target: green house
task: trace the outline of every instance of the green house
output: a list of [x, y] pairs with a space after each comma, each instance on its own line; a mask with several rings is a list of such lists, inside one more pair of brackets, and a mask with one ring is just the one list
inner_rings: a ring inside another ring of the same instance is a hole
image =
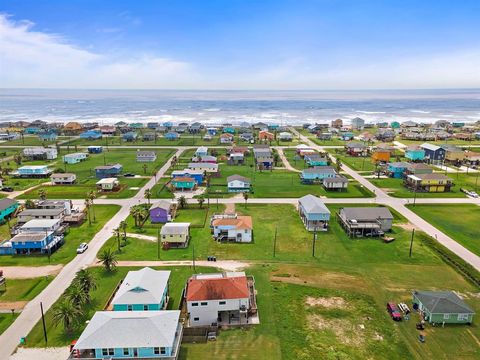
[[424, 319], [430, 323], [435, 323], [439, 324], [443, 323], [460, 324], [469, 324], [473, 322], [473, 317], [475, 313], [470, 306], [465, 303], [458, 295], [451, 291], [415, 291], [412, 293], [414, 308], [424, 313]]
[[180, 191], [187, 190], [194, 190], [196, 186], [196, 184], [195, 179], [194, 179], [190, 177], [176, 177], [172, 179], [171, 183], [175, 190], [182, 190]]

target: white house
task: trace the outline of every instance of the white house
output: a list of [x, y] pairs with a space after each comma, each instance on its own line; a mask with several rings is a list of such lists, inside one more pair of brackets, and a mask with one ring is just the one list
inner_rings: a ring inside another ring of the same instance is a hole
[[293, 139], [293, 135], [289, 132], [281, 132], [279, 135], [279, 140], [284, 141], [292, 141]]
[[23, 149], [23, 155], [30, 160], [53, 160], [57, 158], [58, 154], [57, 149], [54, 147], [32, 147], [28, 148]]
[[232, 175], [228, 177], [227, 176], [227, 180], [228, 192], [249, 192], [251, 184], [250, 179], [247, 178], [239, 175]]
[[200, 157], [208, 155], [208, 147], [205, 147], [204, 146], [197, 148], [197, 149], [195, 153], [195, 156], [198, 157]]
[[157, 157], [157, 156], [155, 151], [137, 151], [136, 156], [136, 161], [139, 162], [152, 162], [156, 161]]
[[96, 183], [98, 189], [102, 190], [103, 191], [112, 191], [119, 187], [119, 182], [117, 178], [103, 178]]
[[50, 178], [51, 178], [52, 184], [57, 185], [74, 184], [76, 180], [76, 174], [72, 173], [56, 173], [52, 174]]
[[252, 218], [251, 216], [239, 216], [235, 215], [234, 217], [225, 217], [214, 219], [211, 223], [213, 230], [213, 236], [215, 240], [220, 241], [239, 242], [246, 243], [251, 242], [253, 237], [252, 234], [253, 233]]
[[256, 311], [255, 299], [253, 281], [248, 278], [243, 272], [229, 272], [225, 273], [203, 274], [193, 275], [187, 282], [185, 293], [185, 299], [187, 307], [189, 324], [191, 327], [200, 326], [209, 326], [213, 324], [232, 325], [240, 325], [252, 323], [249, 319], [249, 315]]
[[218, 172], [218, 164], [213, 163], [199, 162], [188, 163], [188, 168], [192, 170], [204, 172], [214, 173]]

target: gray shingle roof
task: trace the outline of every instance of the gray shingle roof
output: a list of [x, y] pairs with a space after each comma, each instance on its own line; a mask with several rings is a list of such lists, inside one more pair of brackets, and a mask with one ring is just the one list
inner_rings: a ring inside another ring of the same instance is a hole
[[312, 173], [316, 174], [321, 173], [336, 173], [336, 171], [333, 167], [327, 166], [317, 166], [319, 167], [315, 167], [304, 169], [303, 172], [306, 173]]
[[0, 211], [4, 210], [13, 205], [17, 203], [17, 201], [7, 198], [3, 198], [5, 199], [0, 199]]
[[330, 214], [330, 211], [319, 198], [313, 195], [309, 194], [299, 199], [299, 204], [309, 213], [326, 213]]
[[150, 209], [151, 210], [157, 208], [161, 208], [169, 211], [172, 206], [172, 202], [168, 200], [158, 200], [160, 201], [153, 203]]
[[169, 310], [167, 311], [97, 311], [83, 332], [75, 345], [74, 349], [127, 348], [172, 347], [174, 343], [176, 330], [178, 326], [180, 310]]
[[343, 212], [347, 220], [357, 220], [364, 221], [375, 220], [379, 218], [382, 219], [393, 219], [393, 216], [387, 207], [348, 207], [342, 209]]
[[325, 184], [330, 183], [336, 183], [340, 182], [344, 183], [348, 183], [348, 179], [345, 176], [339, 175], [332, 178], [327, 178], [323, 179], [323, 183]]
[[227, 178], [227, 182], [229, 182], [237, 180], [244, 182], [250, 183], [250, 179], [242, 176], [240, 175], [234, 174], [236, 175], [232, 175], [228, 177]]
[[414, 294], [431, 313], [474, 313], [473, 309], [469, 306], [457, 295], [451, 291], [415, 291]]

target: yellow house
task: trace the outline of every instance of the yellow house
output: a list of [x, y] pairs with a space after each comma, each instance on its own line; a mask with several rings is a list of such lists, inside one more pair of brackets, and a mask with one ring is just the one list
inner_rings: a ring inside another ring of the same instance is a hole
[[446, 161], [455, 163], [457, 162], [461, 162], [466, 159], [465, 158], [465, 153], [462, 149], [455, 147], [445, 147], [446, 152], [445, 155], [445, 159]]
[[445, 175], [436, 173], [429, 173], [431, 174], [426, 174], [408, 175], [405, 181], [405, 185], [409, 188], [417, 192], [448, 192], [453, 184], [453, 180]]
[[167, 248], [173, 247], [180, 248], [184, 248], [188, 246], [189, 236], [189, 229], [190, 223], [180, 223], [170, 222], [163, 225], [160, 232], [162, 245]]

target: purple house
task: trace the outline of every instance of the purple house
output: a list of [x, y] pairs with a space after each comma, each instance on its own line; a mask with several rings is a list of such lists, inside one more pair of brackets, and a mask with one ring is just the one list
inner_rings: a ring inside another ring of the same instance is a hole
[[152, 205], [149, 211], [151, 223], [166, 223], [172, 220], [172, 216], [171, 216], [174, 206], [172, 202], [168, 200], [160, 200]]

